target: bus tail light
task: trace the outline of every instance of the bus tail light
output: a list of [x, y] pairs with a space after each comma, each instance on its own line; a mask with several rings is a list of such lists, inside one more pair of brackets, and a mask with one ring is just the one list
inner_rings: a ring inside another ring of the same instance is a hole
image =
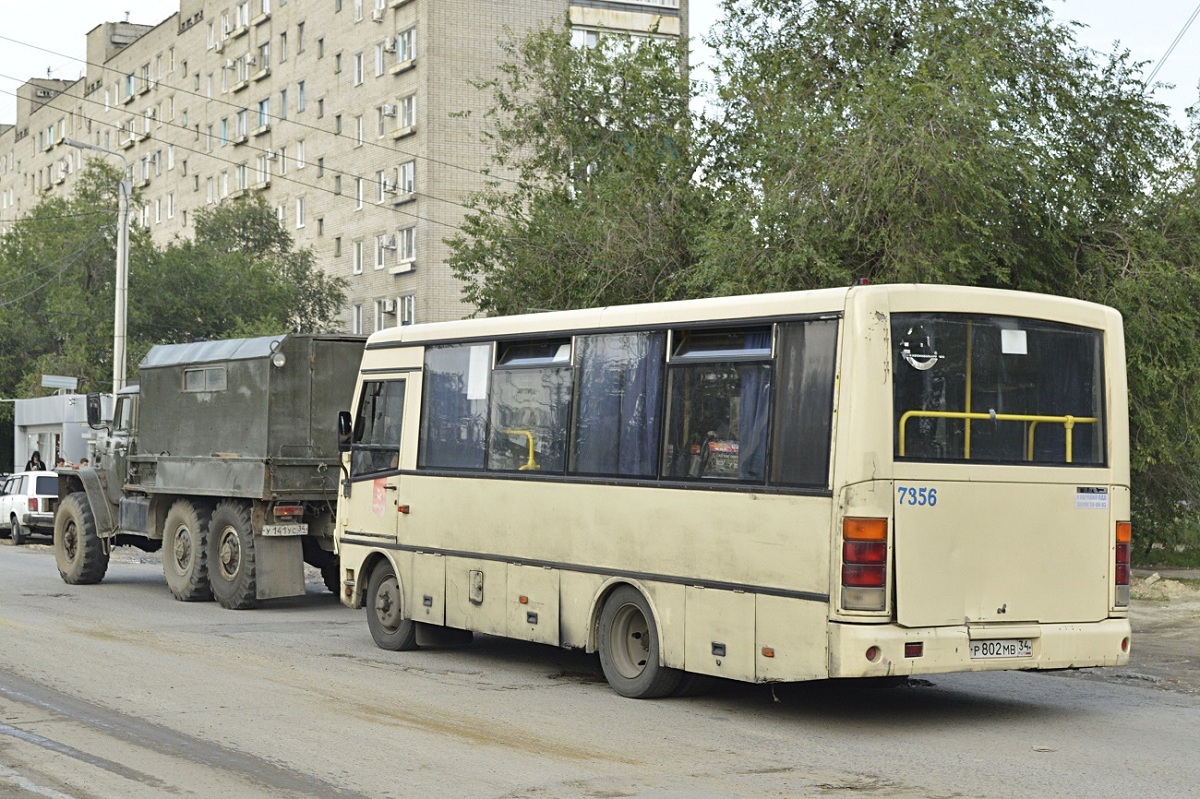
[[885, 609], [886, 600], [887, 554], [888, 548], [888, 523], [886, 518], [856, 518], [848, 517], [843, 520], [842, 570], [841, 591], [843, 609], [877, 611]]
[[1130, 571], [1131, 523], [1127, 521], [1116, 522], [1116, 535], [1114, 572], [1115, 578], [1115, 602], [1117, 606], [1128, 606], [1130, 591]]

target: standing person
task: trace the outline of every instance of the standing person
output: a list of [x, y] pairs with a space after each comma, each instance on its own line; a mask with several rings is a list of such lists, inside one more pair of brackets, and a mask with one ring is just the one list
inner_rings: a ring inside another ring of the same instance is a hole
[[47, 470], [45, 463], [42, 462], [39, 451], [35, 450], [32, 454], [30, 460], [26, 463], [25, 471], [43, 471]]

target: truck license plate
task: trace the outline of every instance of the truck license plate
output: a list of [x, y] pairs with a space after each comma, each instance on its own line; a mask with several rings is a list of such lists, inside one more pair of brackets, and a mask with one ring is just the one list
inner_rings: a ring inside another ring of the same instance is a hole
[[972, 659], [987, 659], [1032, 657], [1032, 639], [986, 639], [988, 640], [970, 640], [970, 655]]
[[262, 526], [260, 533], [263, 536], [295, 536], [308, 534], [308, 525], [303, 523], [296, 523], [294, 524], [267, 524]]

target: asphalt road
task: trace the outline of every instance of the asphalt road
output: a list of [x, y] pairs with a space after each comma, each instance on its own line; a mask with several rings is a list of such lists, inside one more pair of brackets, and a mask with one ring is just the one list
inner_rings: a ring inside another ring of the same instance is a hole
[[344, 609], [314, 581], [310, 595], [242, 613], [171, 600], [156, 558], [122, 548], [100, 586], [63, 585], [46, 546], [13, 547], [0, 543], [0, 798], [137, 799], [144, 797], [480, 797], [888, 797], [1001, 797], [1194, 796], [1200, 794], [1200, 697], [1132, 680], [1076, 679], [1021, 673], [939, 676], [887, 692], [825, 683], [778, 687], [724, 684], [705, 697], [645, 702], [620, 698], [606, 687], [594, 656], [482, 636], [466, 649], [389, 653], [374, 648], [361, 613]]

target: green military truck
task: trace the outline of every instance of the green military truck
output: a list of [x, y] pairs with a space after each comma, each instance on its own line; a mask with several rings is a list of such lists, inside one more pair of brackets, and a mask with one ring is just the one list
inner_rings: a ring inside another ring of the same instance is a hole
[[139, 384], [116, 394], [111, 424], [102, 420], [102, 396], [88, 394], [88, 421], [97, 432], [94, 463], [82, 469], [60, 471], [53, 547], [61, 577], [69, 584], [95, 584], [105, 576], [112, 546], [131, 545], [149, 551], [161, 550], [166, 583], [177, 600], [190, 601], [213, 599], [230, 609], [252, 608], [261, 600], [304, 594], [304, 562], [320, 568], [327, 586], [336, 593], [337, 565], [332, 536], [340, 468], [336, 427], [338, 411], [349, 405], [365, 341], [362, 337], [290, 334], [277, 336], [154, 346], [139, 365]]

